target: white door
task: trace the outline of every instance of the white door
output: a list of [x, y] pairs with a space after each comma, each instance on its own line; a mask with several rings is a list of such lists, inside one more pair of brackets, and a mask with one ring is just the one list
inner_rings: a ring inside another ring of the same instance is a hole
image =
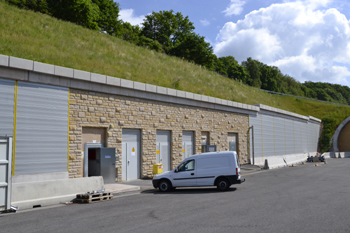
[[163, 165], [163, 172], [171, 170], [170, 169], [170, 141], [171, 139], [170, 134], [171, 136], [170, 131], [158, 130], [157, 131], [157, 152], [156, 156], [157, 158], [156, 162], [158, 163], [162, 163]]
[[124, 181], [138, 179], [140, 178], [140, 130], [128, 129], [123, 129], [122, 132], [122, 180]]
[[185, 159], [194, 154], [194, 132], [192, 131], [183, 131], [183, 138], [182, 136], [183, 142], [183, 159]]
[[178, 172], [174, 171], [173, 176], [173, 186], [177, 187], [180, 186], [196, 186], [196, 176], [197, 178], [196, 172], [195, 165], [195, 160], [193, 159], [191, 160], [189, 160], [185, 161], [178, 166]]
[[12, 137], [6, 138], [8, 137], [0, 137], [0, 211], [5, 210], [9, 210], [11, 206], [11, 190], [12, 180], [11, 182], [12, 176], [11, 172], [12, 170], [12, 163], [11, 165], [12, 159]]

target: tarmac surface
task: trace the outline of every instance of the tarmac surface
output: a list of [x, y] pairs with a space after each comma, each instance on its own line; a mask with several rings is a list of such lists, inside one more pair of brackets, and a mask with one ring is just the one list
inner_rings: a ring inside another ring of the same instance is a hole
[[[104, 187], [106, 192], [111, 192], [115, 195], [128, 194], [126, 193], [135, 192], [139, 192], [143, 190], [151, 189], [155, 189], [154, 188], [152, 184], [152, 179], [138, 179], [136, 180], [128, 181], [121, 183], [109, 184], [105, 184]], [[249, 175], [252, 174], [265, 171], [266, 170], [261, 170], [261, 168], [257, 166], [249, 164], [243, 164], [245, 165], [241, 165], [241, 175], [244, 177]]]

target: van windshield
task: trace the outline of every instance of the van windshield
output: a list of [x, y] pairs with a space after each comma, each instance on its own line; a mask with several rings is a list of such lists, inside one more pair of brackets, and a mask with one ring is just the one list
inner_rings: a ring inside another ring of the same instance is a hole
[[178, 170], [179, 172], [184, 171], [189, 171], [194, 170], [195, 162], [194, 160], [191, 160], [187, 161], [179, 165]]

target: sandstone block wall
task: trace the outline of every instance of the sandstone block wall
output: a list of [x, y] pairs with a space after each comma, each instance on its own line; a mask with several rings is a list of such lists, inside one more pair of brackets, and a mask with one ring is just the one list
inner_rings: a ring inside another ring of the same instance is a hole
[[209, 132], [209, 143], [217, 145], [217, 151], [228, 150], [228, 133], [238, 133], [238, 152], [241, 163], [247, 163], [249, 142], [248, 134], [249, 120], [248, 115], [197, 108], [189, 106], [173, 104], [128, 97], [71, 89], [70, 94], [69, 131], [69, 177], [83, 177], [82, 152], [83, 148], [82, 141], [82, 131], [83, 127], [101, 127], [106, 129], [106, 137], [105, 141], [106, 147], [116, 147], [116, 153], [117, 181], [121, 181], [122, 167], [122, 129], [141, 129], [141, 178], [148, 178], [152, 177], [152, 172], [153, 164], [156, 163], [156, 130], [171, 130], [171, 170], [182, 161], [182, 133], [184, 130], [189, 131], [194, 131], [195, 139], [195, 153], [201, 153], [201, 138], [202, 132]]

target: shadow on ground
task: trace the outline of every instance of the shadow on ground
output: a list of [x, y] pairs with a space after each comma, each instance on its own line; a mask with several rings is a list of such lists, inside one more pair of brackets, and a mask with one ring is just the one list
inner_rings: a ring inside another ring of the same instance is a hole
[[169, 195], [176, 194], [174, 195], [185, 194], [199, 194], [218, 193], [232, 192], [236, 191], [236, 188], [232, 187], [230, 187], [227, 191], [223, 192], [216, 189], [217, 188], [209, 187], [204, 187], [202, 188], [176, 188], [169, 192], [162, 192], [158, 190], [160, 189], [149, 189], [141, 191], [141, 194], [145, 194], [164, 195]]

